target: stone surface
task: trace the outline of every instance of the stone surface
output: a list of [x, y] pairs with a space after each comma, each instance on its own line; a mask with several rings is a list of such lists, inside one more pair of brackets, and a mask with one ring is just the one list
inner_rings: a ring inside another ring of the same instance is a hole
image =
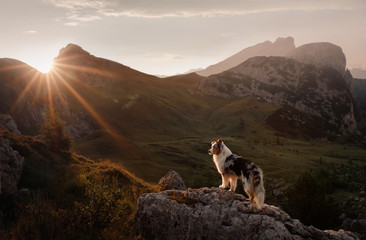
[[17, 185], [20, 179], [22, 173], [24, 162], [24, 158], [16, 151], [10, 146], [10, 142], [8, 139], [4, 138], [0, 135], [0, 193], [13, 193], [17, 191]]
[[161, 178], [158, 184], [160, 191], [169, 190], [185, 190], [186, 188], [185, 184], [183, 180], [179, 174], [175, 171], [174, 170], [170, 170], [165, 176]]
[[296, 48], [287, 55], [288, 56], [302, 63], [314, 65], [320, 67], [328, 67], [336, 69], [339, 73], [343, 74], [345, 72], [346, 62], [346, 58], [343, 52], [341, 47], [338, 46], [331, 43], [325, 42], [320, 42], [318, 43], [313, 43], [305, 44]]
[[21, 133], [18, 129], [18, 128], [15, 122], [11, 116], [7, 114], [4, 114], [0, 113], [0, 129], [6, 130], [18, 135], [22, 134]]
[[153, 193], [143, 194], [138, 201], [137, 211], [135, 217], [137, 227], [141, 235], [141, 239], [252, 239], [334, 239], [345, 240], [358, 239], [355, 234], [341, 230], [339, 231], [322, 231], [311, 226], [309, 227], [302, 224], [299, 220], [291, 219], [289, 215], [275, 206], [266, 206], [260, 211], [250, 209], [250, 202], [244, 196], [216, 188], [200, 188], [202, 189], [174, 190], [169, 190], [158, 193]]

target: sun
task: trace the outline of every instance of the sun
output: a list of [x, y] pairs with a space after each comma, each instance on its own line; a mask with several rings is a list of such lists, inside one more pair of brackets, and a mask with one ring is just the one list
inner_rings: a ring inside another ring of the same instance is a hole
[[34, 68], [43, 73], [47, 73], [52, 69], [53, 65], [53, 60], [57, 55], [57, 51], [52, 50], [55, 48], [51, 47], [40, 48], [35, 47], [30, 49], [26, 51], [22, 52], [22, 56], [17, 59], [19, 59]]
[[52, 69], [53, 65], [53, 59], [41, 58], [33, 58], [32, 60], [28, 62], [29, 65], [33, 67], [39, 71], [43, 73], [47, 73]]

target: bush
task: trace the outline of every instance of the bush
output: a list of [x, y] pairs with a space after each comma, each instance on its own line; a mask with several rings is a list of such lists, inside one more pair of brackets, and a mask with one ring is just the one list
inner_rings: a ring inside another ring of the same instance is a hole
[[61, 120], [57, 114], [51, 111], [47, 111], [45, 124], [41, 127], [41, 131], [43, 135], [44, 141], [48, 144], [52, 151], [56, 152], [57, 153], [66, 152], [70, 152], [72, 145], [72, 139], [70, 135], [66, 133], [65, 128], [66, 128], [65, 123]]
[[292, 185], [286, 190], [286, 200], [285, 209], [293, 218], [297, 218], [307, 225], [313, 225], [319, 228], [331, 228], [339, 225], [337, 216], [340, 215], [339, 209], [332, 198], [326, 196], [327, 184], [316, 177], [312, 171], [306, 171], [301, 173]]

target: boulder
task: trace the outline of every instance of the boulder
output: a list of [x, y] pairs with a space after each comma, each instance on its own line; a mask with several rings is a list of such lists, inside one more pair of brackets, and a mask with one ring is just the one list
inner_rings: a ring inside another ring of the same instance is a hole
[[267, 205], [260, 211], [251, 208], [249, 200], [241, 195], [217, 188], [201, 188], [199, 189], [177, 190], [169, 190], [157, 193], [151, 193], [143, 194], [139, 199], [135, 218], [137, 227], [141, 235], [141, 239], [251, 239], [320, 239], [324, 240], [329, 239], [345, 240], [358, 239], [352, 232], [327, 230], [323, 231], [310, 226], [310, 227], [303, 225], [299, 220], [293, 219], [286, 213], [277, 207]]
[[160, 191], [169, 190], [185, 190], [186, 188], [186, 187], [183, 180], [179, 174], [175, 171], [174, 170], [170, 170], [165, 176], [161, 178], [158, 184]]

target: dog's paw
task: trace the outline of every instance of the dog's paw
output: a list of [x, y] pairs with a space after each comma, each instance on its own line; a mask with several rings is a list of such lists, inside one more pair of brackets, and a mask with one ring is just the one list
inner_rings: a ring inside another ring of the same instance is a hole
[[223, 184], [218, 187], [221, 189], [225, 189], [225, 186]]
[[235, 190], [234, 189], [230, 189], [229, 192], [235, 192]]

